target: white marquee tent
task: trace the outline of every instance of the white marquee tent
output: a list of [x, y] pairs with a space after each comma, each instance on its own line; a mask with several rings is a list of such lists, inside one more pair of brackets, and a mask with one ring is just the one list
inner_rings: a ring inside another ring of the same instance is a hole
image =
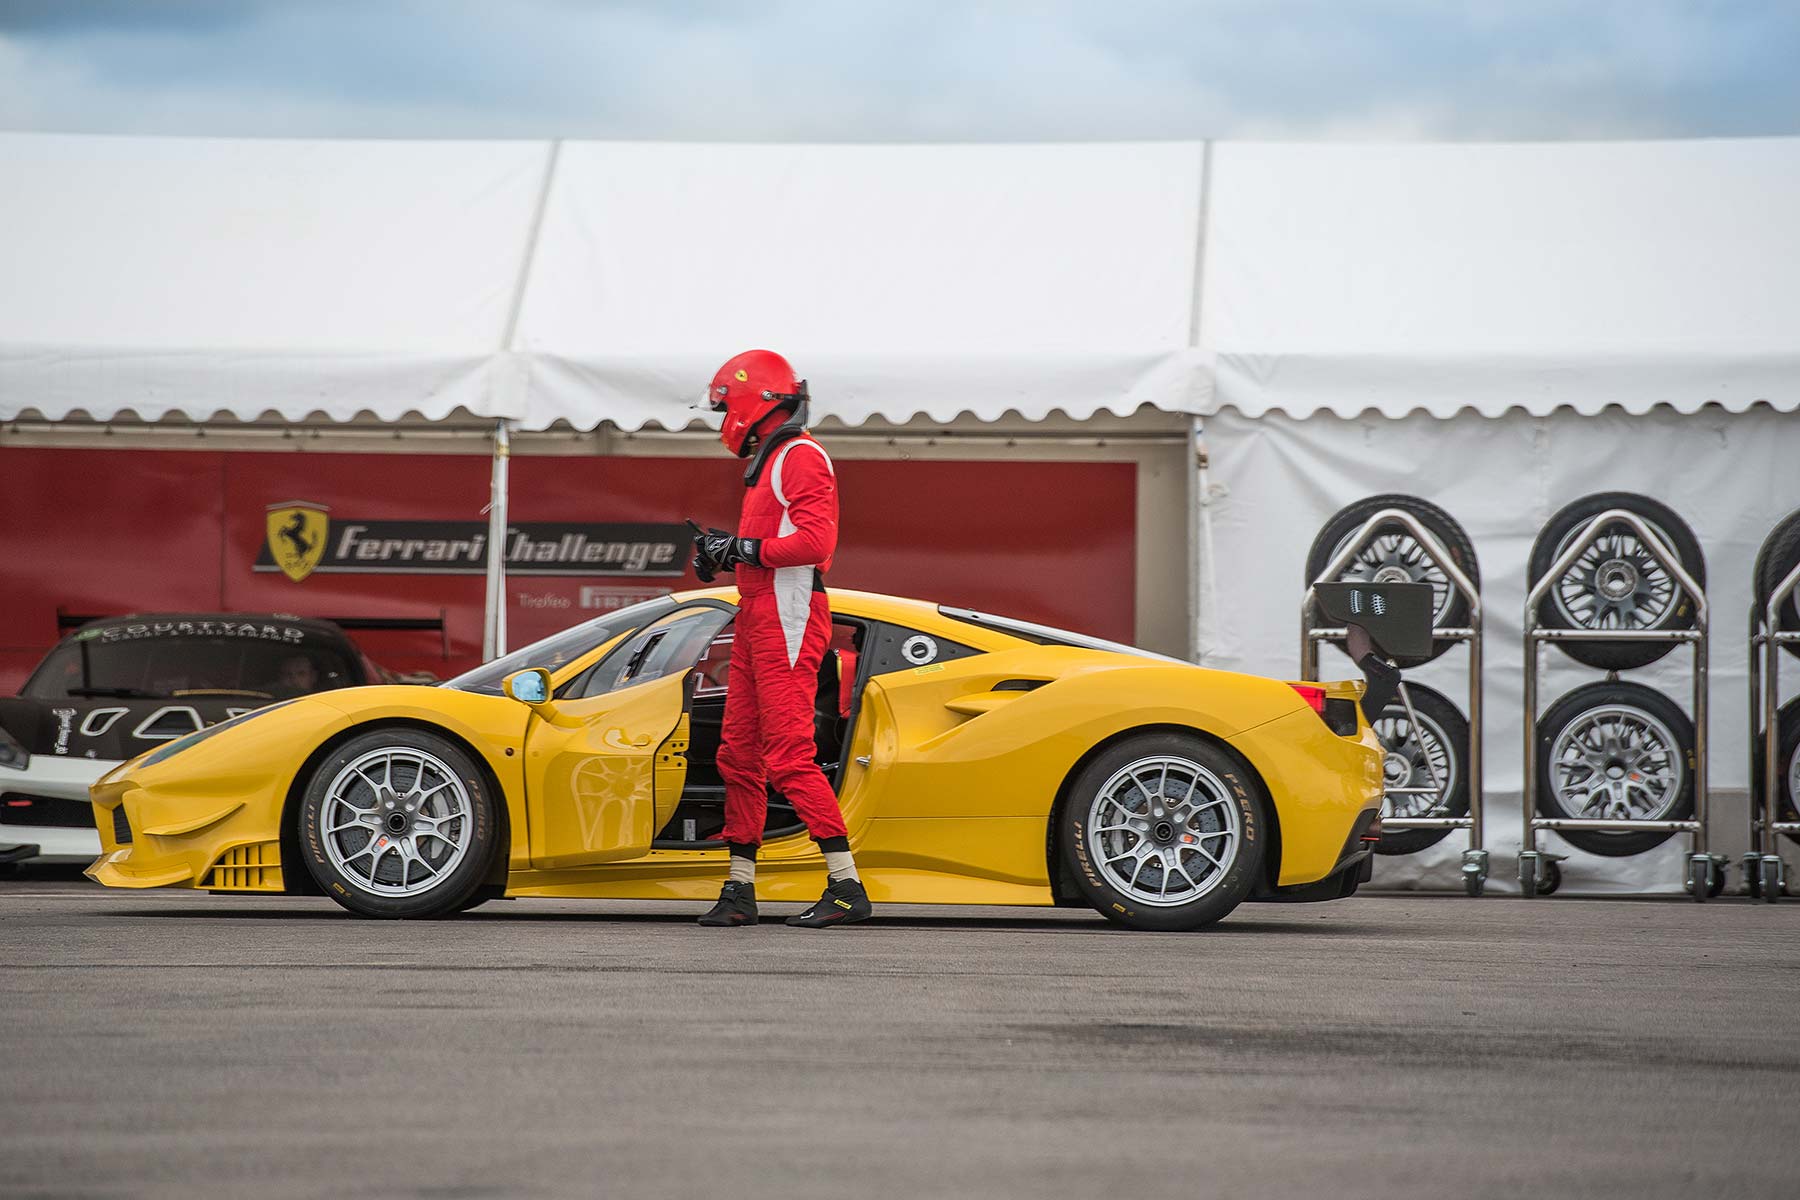
[[[520, 142], [341, 142], [132, 139], [0, 134], [0, 416], [0, 421], [476, 419], [507, 429], [684, 426], [688, 399], [725, 351], [774, 344], [807, 367], [823, 417], [942, 423], [1159, 411], [1187, 416], [1207, 453], [1188, 493], [1197, 654], [1209, 665], [1291, 673], [1304, 550], [1325, 518], [1348, 501], [1384, 490], [1426, 494], [1462, 520], [1480, 553], [1488, 615], [1489, 840], [1499, 857], [1516, 831], [1503, 802], [1520, 791], [1519, 622], [1529, 541], [1551, 512], [1579, 495], [1613, 488], [1651, 493], [1687, 517], [1706, 548], [1715, 615], [1713, 785], [1746, 785], [1743, 624], [1751, 559], [1764, 532], [1800, 502], [1800, 219], [1800, 139], [1605, 144], [1396, 146], [1165, 143], [1049, 146], [741, 146]], [[1454, 840], [1391, 869], [1445, 881]], [[1667, 880], [1674, 868], [1648, 854], [1631, 870]], [[1678, 654], [1649, 676], [1679, 693]], [[504, 520], [504, 455], [496, 453], [496, 521]], [[1575, 678], [1552, 663], [1547, 694]]]

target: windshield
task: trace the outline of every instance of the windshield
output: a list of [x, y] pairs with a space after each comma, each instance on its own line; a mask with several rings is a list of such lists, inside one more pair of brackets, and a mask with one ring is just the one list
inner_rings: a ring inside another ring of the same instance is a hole
[[322, 641], [305, 628], [283, 623], [218, 620], [184, 620], [151, 622], [84, 629], [52, 650], [21, 692], [24, 697], [46, 700], [106, 698], [147, 699], [208, 696], [283, 699], [364, 683], [360, 667], [338, 644]]
[[938, 611], [944, 616], [982, 627], [995, 629], [1036, 643], [1106, 651], [1189, 665], [1183, 660], [1134, 647], [1056, 628], [961, 608], [940, 606]]
[[501, 682], [507, 675], [532, 667], [542, 667], [553, 672], [591, 650], [662, 615], [676, 606], [672, 598], [663, 596], [600, 616], [511, 653], [448, 681], [443, 685], [463, 690], [499, 695]]

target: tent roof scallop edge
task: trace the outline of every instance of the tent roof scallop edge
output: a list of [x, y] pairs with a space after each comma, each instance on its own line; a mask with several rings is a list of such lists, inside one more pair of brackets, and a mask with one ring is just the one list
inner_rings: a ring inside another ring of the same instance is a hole
[[[816, 413], [850, 423], [1136, 413], [1381, 416], [1724, 409], [1800, 410], [1800, 138], [1531, 145], [1152, 143], [1016, 146], [780, 146], [519, 142], [247, 141], [0, 133], [0, 257], [14, 272], [0, 299], [0, 417], [187, 419], [511, 419], [522, 429], [688, 427], [690, 396], [726, 355], [757, 344], [782, 349], [812, 381]], [[738, 205], [705, 186], [722, 164], [775, 157], [780, 185]]]

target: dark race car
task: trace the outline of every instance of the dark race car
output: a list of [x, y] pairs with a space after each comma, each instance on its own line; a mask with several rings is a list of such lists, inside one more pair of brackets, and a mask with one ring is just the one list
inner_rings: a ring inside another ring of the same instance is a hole
[[336, 624], [322, 620], [254, 613], [128, 615], [88, 622], [52, 649], [15, 698], [0, 698], [0, 860], [26, 857], [33, 845], [42, 856], [91, 859], [101, 852], [87, 789], [91, 783], [120, 762], [179, 737], [279, 700], [331, 689], [396, 681], [368, 659]]

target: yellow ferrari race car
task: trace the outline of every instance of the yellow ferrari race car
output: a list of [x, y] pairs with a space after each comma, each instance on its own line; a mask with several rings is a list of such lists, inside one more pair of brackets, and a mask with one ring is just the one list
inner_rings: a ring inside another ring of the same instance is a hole
[[[1131, 648], [989, 614], [872, 594], [833, 591], [833, 646], [824, 658], [815, 716], [817, 760], [837, 789], [861, 875], [874, 902], [996, 905], [1086, 904], [1128, 927], [1175, 931], [1214, 923], [1246, 899], [1326, 900], [1349, 895], [1366, 876], [1383, 790], [1382, 751], [1359, 704], [1363, 683], [1297, 684], [1205, 669]], [[363, 916], [422, 918], [453, 914], [499, 896], [713, 900], [726, 873], [722, 784], [715, 765], [728, 671], [735, 591], [711, 590], [669, 595], [591, 620], [438, 686], [374, 686], [327, 692], [275, 704], [169, 742], [104, 775], [90, 792], [105, 851], [87, 873], [109, 887], [327, 895]], [[824, 885], [824, 859], [788, 806], [772, 794], [757, 884], [761, 901], [811, 902]]]

